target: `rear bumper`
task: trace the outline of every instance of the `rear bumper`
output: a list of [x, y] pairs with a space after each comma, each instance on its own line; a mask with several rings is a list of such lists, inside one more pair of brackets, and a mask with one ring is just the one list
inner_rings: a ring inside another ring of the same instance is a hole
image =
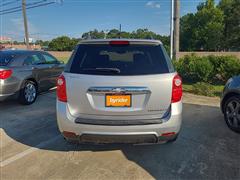
[[0, 94], [0, 101], [3, 101], [13, 96], [15, 93], [11, 94]]
[[[118, 143], [126, 143], [135, 144], [152, 143], [150, 144], [156, 143], [169, 141], [173, 140], [177, 138], [178, 134], [166, 137], [156, 137], [155, 135], [151, 134], [143, 134], [119, 135], [111, 135], [87, 134], [83, 134], [80, 136], [78, 136], [75, 138], [69, 140], [77, 141], [82, 143], [86, 142], [87, 143], [101, 144]], [[64, 134], [63, 135], [64, 137]]]
[[20, 89], [20, 83], [21, 85], [20, 81], [12, 80], [0, 80], [0, 101], [3, 101], [9, 98], [15, 97], [13, 96], [17, 94], [18, 94], [18, 93]]
[[[142, 143], [146, 142], [145, 139], [147, 139], [147, 141], [152, 143], [160, 141], [165, 141], [173, 139], [176, 137], [180, 130], [182, 121], [182, 102], [172, 104], [171, 113], [166, 119], [161, 119], [162, 123], [141, 125], [126, 125], [122, 126], [110, 125], [106, 125], [80, 124], [75, 122], [76, 118], [72, 116], [69, 112], [66, 104], [58, 101], [57, 104], [57, 120], [59, 129], [61, 133], [66, 132], [70, 132], [76, 135], [75, 139], [76, 138], [81, 141], [87, 141], [91, 142], [91, 141], [99, 143], [105, 140], [111, 143], [115, 142], [119, 143], [121, 142], [117, 141], [123, 139], [123, 141], [127, 140], [127, 142], [134, 143]], [[168, 136], [162, 136], [164, 133], [174, 132], [175, 134]]]

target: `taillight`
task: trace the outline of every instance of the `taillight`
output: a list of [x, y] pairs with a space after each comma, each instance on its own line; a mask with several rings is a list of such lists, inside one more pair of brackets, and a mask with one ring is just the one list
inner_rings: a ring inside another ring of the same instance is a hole
[[178, 75], [177, 75], [173, 78], [172, 93], [172, 103], [174, 103], [179, 102], [182, 98], [182, 78]]
[[0, 70], [0, 79], [4, 79], [2, 80], [10, 78], [12, 74], [12, 70]]
[[119, 40], [115, 41], [110, 41], [109, 44], [112, 45], [129, 45], [129, 41]]
[[64, 137], [69, 138], [77, 138], [77, 135], [75, 133], [66, 131], [63, 131], [63, 133]]
[[160, 136], [163, 136], [167, 137], [172, 136], [176, 134], [175, 132], [166, 132], [168, 133], [164, 133]]
[[67, 97], [66, 88], [66, 84], [65, 77], [62, 75], [58, 77], [57, 82], [57, 96], [59, 101], [63, 102], [67, 102]]

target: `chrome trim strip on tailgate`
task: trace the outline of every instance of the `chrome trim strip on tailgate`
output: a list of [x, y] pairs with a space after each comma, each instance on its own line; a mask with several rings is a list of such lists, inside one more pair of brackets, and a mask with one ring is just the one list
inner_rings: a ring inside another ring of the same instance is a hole
[[124, 94], [151, 94], [151, 91], [146, 87], [92, 87], [88, 89], [88, 92], [92, 94], [117, 94], [115, 93]]

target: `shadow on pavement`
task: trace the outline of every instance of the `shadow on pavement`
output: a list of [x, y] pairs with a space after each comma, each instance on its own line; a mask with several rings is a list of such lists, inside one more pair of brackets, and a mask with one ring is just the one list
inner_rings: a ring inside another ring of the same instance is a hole
[[[92, 145], [84, 144], [80, 145], [68, 143], [61, 137], [57, 127], [55, 113], [55, 101], [54, 93], [49, 93], [44, 96], [40, 96], [36, 103], [31, 106], [22, 106], [13, 101], [10, 102], [0, 103], [0, 126], [4, 131], [6, 135], [18, 142], [32, 147], [36, 147], [44, 150], [57, 151], [94, 151], [92, 152], [120, 150], [128, 160], [133, 161], [144, 169], [156, 179], [165, 178], [163, 179], [180, 178], [198, 178], [233, 179], [240, 176], [239, 162], [240, 158], [240, 135], [229, 130], [226, 126], [219, 108], [186, 104], [184, 104], [183, 124], [181, 133], [177, 141], [171, 144], [155, 145]], [[45, 141], [55, 138], [54, 142], [48, 143], [42, 146], [38, 145]]]

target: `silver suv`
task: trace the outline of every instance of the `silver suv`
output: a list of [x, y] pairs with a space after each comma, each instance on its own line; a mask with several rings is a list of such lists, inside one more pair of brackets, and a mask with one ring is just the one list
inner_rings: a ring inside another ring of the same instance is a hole
[[176, 140], [181, 127], [182, 117], [182, 81], [179, 75], [175, 71], [169, 58], [161, 42], [153, 40], [135, 40], [131, 39], [127, 40], [119, 39], [105, 40], [86, 40], [79, 43], [72, 55], [62, 75], [58, 78], [57, 95], [57, 119], [59, 128], [65, 139], [71, 141], [76, 140], [80, 142], [103, 143], [148, 143], [167, 142]]

